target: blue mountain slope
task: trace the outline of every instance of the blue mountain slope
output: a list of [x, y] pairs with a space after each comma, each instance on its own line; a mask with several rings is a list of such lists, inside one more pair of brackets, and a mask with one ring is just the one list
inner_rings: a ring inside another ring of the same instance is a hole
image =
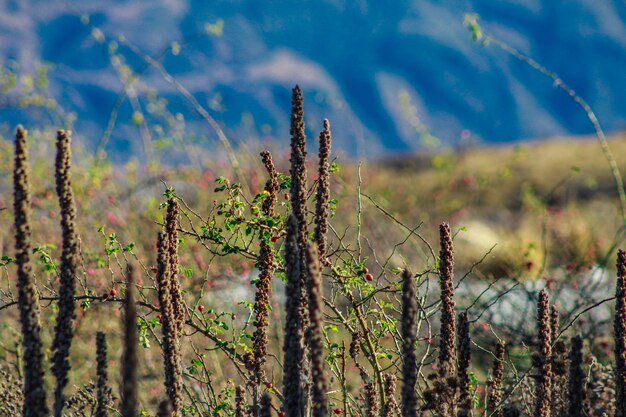
[[[626, 128], [626, 77], [623, 70], [626, 63], [626, 3], [579, 0], [556, 2], [546, 0], [458, 1], [397, 0], [388, 2], [370, 0], [236, 1], [108, 0], [48, 2], [31, 0], [0, 2], [0, 63], [7, 68], [16, 60], [22, 71], [33, 71], [37, 62], [51, 63], [48, 91], [68, 112], [76, 113], [75, 131], [93, 149], [103, 134], [122, 85], [108, 52], [112, 41], [117, 41], [117, 54], [134, 72], [143, 71], [133, 90], [136, 101], [124, 101], [106, 149], [114, 155], [138, 150], [140, 129], [131, 123], [132, 113], [142, 112], [152, 127], [166, 119], [155, 110], [155, 98], [148, 93], [153, 88], [165, 100], [172, 116], [183, 113], [186, 133], [207, 137], [205, 147], [217, 142], [213, 133], [187, 102], [156, 68], [150, 68], [118, 38], [122, 36], [146, 54], [154, 55], [177, 40], [182, 45], [179, 54], [166, 53], [157, 59], [236, 140], [273, 139], [285, 143], [288, 135], [289, 89], [298, 82], [304, 90], [308, 126], [312, 133], [321, 128], [323, 116], [331, 119], [336, 146], [353, 156], [370, 156], [418, 149], [430, 135], [449, 145], [469, 136], [487, 142], [513, 141], [554, 135], [591, 133], [591, 128], [582, 111], [544, 77], [494, 46], [484, 47], [473, 42], [462, 24], [464, 13], [479, 13], [484, 28], [554, 71], [591, 104], [608, 132]], [[9, 93], [0, 112], [2, 133], [6, 135], [15, 123], [24, 121], [35, 127], [52, 122], [38, 111], [8, 108]], [[222, 19], [224, 23], [221, 36], [207, 35], [204, 26]], [[151, 134], [153, 140], [174, 135], [180, 124]]]

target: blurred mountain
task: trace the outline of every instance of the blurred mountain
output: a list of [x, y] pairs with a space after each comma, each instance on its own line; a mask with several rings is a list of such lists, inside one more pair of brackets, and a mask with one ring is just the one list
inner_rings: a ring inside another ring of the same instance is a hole
[[[462, 23], [465, 13], [478, 13], [483, 28], [554, 71], [593, 107], [606, 131], [626, 129], [626, 75], [626, 2], [523, 0], [482, 1], [460, 0], [398, 0], [392, 1], [354, 0], [251, 1], [237, 0], [98, 0], [82, 1], [8, 0], [0, 3], [0, 65], [18, 72], [35, 72], [41, 63], [50, 64], [46, 94], [58, 102], [65, 116], [75, 114], [74, 130], [82, 142], [93, 149], [100, 144], [110, 122], [110, 138], [105, 147], [110, 154], [122, 156], [138, 149], [184, 139], [209, 147], [218, 143], [214, 132], [165, 74], [170, 74], [218, 122], [233, 141], [274, 140], [284, 145], [288, 139], [290, 89], [297, 83], [303, 88], [309, 136], [320, 130], [324, 116], [331, 120], [336, 146], [350, 156], [370, 156], [414, 150], [435, 144], [459, 146], [466, 142], [509, 142], [549, 136], [592, 133], [591, 126], [582, 111], [546, 78], [493, 45], [486, 47], [474, 42]], [[25, 122], [34, 129], [57, 121], [52, 111], [14, 105], [20, 89], [14, 88], [0, 96], [1, 133], [7, 136], [17, 122]], [[110, 117], [129, 74], [138, 76], [128, 87], [130, 99], [121, 100], [115, 120]], [[151, 56], [163, 67], [147, 64], [141, 53]]]

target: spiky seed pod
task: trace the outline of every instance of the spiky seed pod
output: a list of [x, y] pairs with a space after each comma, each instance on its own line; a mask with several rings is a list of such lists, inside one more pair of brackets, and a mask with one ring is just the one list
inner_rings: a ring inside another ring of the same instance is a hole
[[470, 329], [467, 312], [463, 312], [459, 314], [458, 333], [458, 348], [459, 356], [457, 373], [457, 377], [459, 384], [459, 406], [460, 410], [459, 415], [468, 416], [473, 416], [473, 404], [472, 397], [469, 390], [470, 383], [469, 374], [469, 369], [471, 358], [471, 348]]
[[549, 297], [547, 291], [543, 290], [539, 294], [539, 301], [537, 309], [537, 319], [539, 334], [539, 365], [537, 381], [535, 392], [535, 404], [534, 417], [550, 417], [552, 368], [551, 363], [552, 358]]
[[162, 344], [164, 359], [164, 372], [165, 376], [164, 381], [167, 395], [173, 411], [172, 416], [176, 417], [180, 416], [182, 409], [182, 372], [179, 340], [177, 336], [176, 321], [176, 316], [174, 310], [173, 301], [170, 294], [171, 284], [169, 281], [172, 277], [169, 270], [169, 246], [171, 242], [163, 232], [159, 232], [157, 240], [157, 289], [161, 314], [163, 336]]
[[124, 305], [124, 344], [121, 362], [121, 401], [120, 412], [122, 417], [136, 417], [138, 412], [138, 343], [137, 316], [134, 292], [135, 274], [133, 266], [130, 263], [127, 267], [126, 297]]
[[616, 301], [614, 323], [615, 355], [616, 368], [615, 372], [616, 398], [616, 417], [626, 417], [626, 253], [620, 249], [618, 252], [617, 265]]
[[260, 410], [259, 417], [271, 417], [271, 412], [272, 408], [271, 397], [266, 392], [261, 398]]
[[498, 340], [496, 347], [496, 351], [492, 371], [492, 377], [488, 384], [489, 390], [488, 392], [487, 403], [490, 412], [493, 417], [503, 417], [503, 408], [501, 403], [502, 399], [503, 389], [504, 364], [505, 360], [506, 346], [504, 340]]
[[328, 415], [328, 401], [327, 396], [328, 384], [325, 369], [325, 359], [323, 341], [323, 298], [322, 273], [320, 265], [319, 254], [315, 243], [308, 246], [307, 257], [307, 267], [309, 278], [309, 307], [310, 327], [307, 333], [311, 366], [312, 392], [311, 398], [312, 402], [312, 417], [324, 417]]
[[157, 417], [171, 417], [173, 414], [171, 402], [167, 399], [160, 401], [157, 413]]
[[378, 397], [376, 387], [373, 381], [365, 384], [364, 390], [365, 392], [365, 417], [379, 417], [378, 410], [378, 402], [379, 404]]
[[179, 206], [178, 201], [174, 198], [168, 199], [168, 206], [165, 224], [165, 233], [167, 234], [169, 253], [169, 274], [170, 292], [175, 319], [177, 340], [179, 339], [182, 332], [185, 320], [185, 306], [181, 291], [178, 271], [180, 267], [178, 253], [178, 226]]
[[449, 376], [454, 375], [454, 365], [456, 360], [455, 341], [455, 332], [456, 322], [453, 280], [453, 270], [454, 264], [452, 239], [449, 224], [443, 223], [440, 226], [440, 257], [439, 264], [441, 308], [441, 333], [439, 355], [439, 370], [442, 375]]
[[55, 334], [52, 346], [52, 371], [56, 378], [54, 406], [54, 416], [61, 417], [65, 399], [63, 391], [68, 381], [68, 375], [70, 368], [69, 355], [73, 334], [73, 322], [75, 318], [75, 279], [78, 267], [79, 250], [75, 224], [76, 210], [70, 181], [71, 153], [70, 148], [71, 132], [60, 129], [57, 133], [55, 170], [56, 190], [60, 206], [63, 243], [60, 267], [60, 280], [58, 310], [55, 328]]
[[[251, 377], [253, 396], [253, 413], [257, 414], [259, 387], [266, 379], [264, 368], [266, 362], [268, 339], [267, 331], [269, 324], [269, 309], [272, 276], [275, 266], [274, 254], [271, 245], [266, 239], [262, 239], [261, 244], [258, 263], [259, 275], [255, 297], [254, 311], [255, 317], [254, 324], [256, 328], [252, 338], [253, 348], [253, 354], [251, 366]], [[261, 156], [269, 176], [265, 186], [266, 197], [262, 204], [262, 211], [265, 216], [273, 216], [279, 188], [278, 176], [269, 151], [262, 151]]]
[[26, 130], [18, 126], [15, 137], [15, 153], [13, 177], [14, 181], [15, 249], [16, 253], [18, 300], [21, 328], [23, 339], [24, 358], [23, 417], [43, 417], [48, 415], [49, 411], [46, 401], [46, 394], [44, 382], [43, 355], [39, 317], [39, 306], [30, 259], [31, 249], [30, 208], [29, 171], [27, 155]]
[[583, 360], [582, 347], [583, 349], [583, 339], [579, 336], [575, 336], [572, 340], [570, 355], [569, 368], [568, 393], [568, 411], [567, 415], [570, 417], [583, 417], [585, 393], [584, 387], [585, 383], [585, 373], [582, 368]]
[[107, 352], [106, 337], [103, 332], [97, 332], [96, 337], [96, 348], [97, 370], [97, 384], [96, 407], [94, 415], [96, 417], [107, 417], [107, 408], [109, 404], [111, 395], [111, 390], [108, 384], [108, 365]]
[[[296, 220], [296, 232], [299, 260], [300, 288], [300, 315], [301, 325], [300, 330], [301, 338], [304, 338], [303, 329], [307, 329], [309, 325], [308, 309], [307, 305], [308, 299], [308, 287], [306, 269], [306, 249], [308, 237], [306, 200], [307, 186], [306, 151], [306, 137], [304, 127], [303, 98], [300, 89], [297, 85], [292, 91], [291, 136], [291, 149], [290, 166], [291, 182], [290, 197], [293, 214]], [[303, 353], [300, 359], [302, 393], [306, 405], [307, 404], [310, 390], [310, 367], [307, 344], [302, 344]]]
[[324, 121], [324, 130], [320, 133], [319, 140], [319, 159], [318, 182], [316, 201], [315, 222], [314, 241], [318, 244], [320, 257], [323, 265], [330, 266], [330, 260], [326, 257], [328, 222], [330, 198], [330, 165], [329, 161], [331, 146], [331, 135], [329, 122], [326, 118]]
[[286, 301], [285, 305], [286, 313], [283, 351], [284, 355], [284, 372], [283, 383], [284, 409], [287, 417], [304, 417], [304, 402], [301, 380], [301, 371], [303, 352], [303, 342], [301, 330], [302, 322], [300, 304], [300, 275], [300, 256], [297, 238], [297, 220], [293, 214], [288, 217], [286, 228], [287, 230], [285, 246], [285, 271], [287, 279], [286, 288]]
[[237, 386], [235, 392], [235, 417], [248, 417], [245, 395], [245, 390], [243, 386]]
[[415, 283], [412, 275], [408, 270], [404, 270], [402, 277], [403, 281], [401, 326], [403, 367], [402, 368], [403, 383], [402, 394], [402, 408], [403, 416], [408, 417], [416, 417], [418, 412], [418, 401], [416, 392], [417, 374], [418, 369], [416, 353], [417, 331], [417, 323], [418, 305], [416, 296]]
[[385, 397], [386, 401], [383, 407], [382, 413], [382, 417], [391, 417], [395, 416], [398, 412], [398, 405], [395, 398], [396, 392], [396, 376], [392, 374], [387, 374], [384, 376], [385, 392]]

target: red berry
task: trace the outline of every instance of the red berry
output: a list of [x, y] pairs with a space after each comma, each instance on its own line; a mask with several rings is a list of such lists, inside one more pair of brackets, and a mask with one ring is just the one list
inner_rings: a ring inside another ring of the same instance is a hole
[[237, 316], [234, 314], [231, 315], [231, 320], [236, 320]]
[[282, 411], [278, 413], [278, 417], [285, 417], [286, 413], [283, 411]]
[[206, 308], [202, 305], [198, 305], [198, 307], [197, 308], [200, 313], [202, 313], [205, 309]]
[[374, 280], [374, 276], [370, 273], [368, 273], [365, 275], [365, 279], [370, 282]]
[[279, 240], [279, 236], [272, 236], [270, 240], [271, 240], [271, 242], [275, 243]]
[[115, 297], [117, 294], [117, 292], [115, 288], [112, 288], [109, 293], [109, 294], [111, 297]]
[[337, 415], [341, 415], [342, 413], [342, 409], [338, 408], [334, 409], [333, 412]]
[[163, 324], [162, 323], [162, 317], [160, 313], [158, 316], [157, 314], [157, 316], [159, 323]]
[[273, 388], [273, 384], [271, 383], [267, 383], [266, 386], [267, 389], [271, 389]]
[[363, 274], [369, 274], [369, 269], [367, 267], [363, 267], [363, 271], [362, 269]]

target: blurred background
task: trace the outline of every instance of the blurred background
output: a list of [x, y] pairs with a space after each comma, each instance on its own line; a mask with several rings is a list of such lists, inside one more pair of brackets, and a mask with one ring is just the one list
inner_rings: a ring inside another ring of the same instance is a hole
[[[0, 134], [8, 138], [18, 122], [36, 129], [53, 125], [73, 127], [75, 140], [93, 152], [98, 149], [114, 160], [125, 161], [131, 154], [140, 158], [177, 143], [192, 143], [207, 150], [220, 144], [207, 119], [215, 120], [232, 143], [273, 142], [285, 147], [289, 138], [290, 89], [298, 83], [304, 91], [307, 127], [312, 134], [320, 130], [324, 116], [332, 122], [335, 149], [350, 158], [374, 157], [424, 149], [522, 141], [555, 136], [584, 135], [594, 132], [583, 111], [545, 77], [496, 46], [476, 43], [463, 23], [465, 14], [479, 14], [482, 29], [553, 70], [592, 106], [608, 133], [626, 129], [626, 78], [623, 69], [626, 64], [626, 3], [577, 0], [558, 2], [545, 0], [459, 1], [398, 0], [390, 2], [364, 0], [244, 1], [105, 0], [83, 1], [0, 1]], [[187, 154], [174, 151], [164, 155], [174, 162], [185, 162]]]

